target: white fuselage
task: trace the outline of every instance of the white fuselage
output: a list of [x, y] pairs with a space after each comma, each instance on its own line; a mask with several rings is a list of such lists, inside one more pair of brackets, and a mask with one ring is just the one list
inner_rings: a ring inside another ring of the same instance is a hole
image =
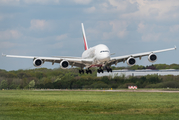
[[92, 67], [93, 66], [103, 66], [104, 63], [110, 60], [110, 51], [109, 49], [106, 45], [100, 44], [96, 46], [95, 46], [84, 51], [82, 55], [82, 59], [93, 59]]

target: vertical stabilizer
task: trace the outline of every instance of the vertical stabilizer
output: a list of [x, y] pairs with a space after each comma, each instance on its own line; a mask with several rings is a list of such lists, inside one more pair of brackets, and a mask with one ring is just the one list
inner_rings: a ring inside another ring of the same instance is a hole
[[86, 51], [88, 48], [88, 46], [86, 37], [84, 27], [83, 23], [81, 23], [82, 27], [83, 36], [84, 42], [84, 46]]

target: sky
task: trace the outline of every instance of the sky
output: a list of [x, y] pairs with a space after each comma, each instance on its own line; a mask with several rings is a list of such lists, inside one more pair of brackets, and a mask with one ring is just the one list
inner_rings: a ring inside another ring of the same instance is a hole
[[[57, 56], [74, 56], [81, 57], [84, 50], [83, 38], [82, 36], [81, 23], [85, 23], [84, 24], [88, 45], [89, 48], [99, 44], [103, 44], [107, 45], [111, 53], [116, 53], [112, 57], [157, 50], [171, 48], [175, 45], [179, 48], [179, 0], [0, 0], [0, 53], [11, 55], [40, 56], [46, 57]], [[0, 69], [8, 70], [31, 69], [35, 68], [32, 59], [8, 58], [0, 56]], [[157, 53], [158, 59], [154, 64], [172, 64], [174, 63], [179, 64], [179, 50]], [[136, 59], [138, 65], [151, 65], [147, 57], [143, 57], [142, 60]], [[47, 62], [41, 66], [50, 69], [59, 68], [59, 64], [52, 64]], [[127, 63], [118, 63], [118, 66], [127, 66]]]

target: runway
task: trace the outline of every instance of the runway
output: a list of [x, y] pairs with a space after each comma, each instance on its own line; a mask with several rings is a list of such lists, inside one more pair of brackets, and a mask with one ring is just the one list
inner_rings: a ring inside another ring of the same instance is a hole
[[86, 90], [82, 89], [84, 90], [78, 89], [36, 89], [33, 91], [83, 91], [88, 92], [88, 91], [92, 92], [90, 91], [99, 92], [156, 92], [171, 93], [179, 93], [179, 90], [174, 89], [176, 90], [167, 90], [165, 89], [166, 90], [159, 89], [161, 90], [151, 89], [146, 90], [148, 89], [144, 90], [146, 89], [139, 90], [141, 89], [133, 90], [126, 90], [128, 89], [124, 90], [126, 89], [120, 90]]

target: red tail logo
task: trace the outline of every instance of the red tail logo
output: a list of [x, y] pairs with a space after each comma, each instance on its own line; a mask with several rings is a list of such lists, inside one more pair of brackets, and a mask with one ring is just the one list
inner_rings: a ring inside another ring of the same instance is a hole
[[84, 36], [83, 34], [84, 44], [85, 50], [87, 50], [88, 49], [86, 41]]
[[84, 46], [86, 51], [88, 48], [88, 46], [85, 33], [84, 27], [82, 22], [81, 24], [82, 26], [83, 37], [84, 41]]

